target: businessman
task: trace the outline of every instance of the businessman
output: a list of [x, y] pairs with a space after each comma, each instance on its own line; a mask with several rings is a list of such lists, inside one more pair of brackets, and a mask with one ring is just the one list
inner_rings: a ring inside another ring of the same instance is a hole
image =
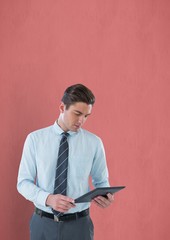
[[[25, 142], [19, 169], [17, 186], [18, 192], [34, 204], [35, 210], [30, 221], [30, 240], [93, 240], [94, 232], [94, 226], [89, 214], [90, 203], [83, 203], [75, 204], [74, 200], [89, 191], [89, 177], [91, 176], [94, 187], [109, 187], [108, 172], [105, 156], [104, 148], [101, 139], [94, 134], [82, 128], [83, 124], [91, 114], [95, 98], [91, 90], [81, 84], [76, 84], [67, 88], [64, 93], [59, 108], [59, 116], [53, 125], [33, 132], [28, 135]], [[96, 197], [93, 201], [96, 205], [102, 208], [108, 207], [113, 201], [113, 196], [108, 193], [107, 198], [100, 196]]]

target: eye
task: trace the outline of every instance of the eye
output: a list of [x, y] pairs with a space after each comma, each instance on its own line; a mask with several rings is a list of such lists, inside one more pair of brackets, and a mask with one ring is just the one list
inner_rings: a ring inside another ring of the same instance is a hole
[[76, 117], [77, 116], [80, 116], [82, 114], [75, 112]]

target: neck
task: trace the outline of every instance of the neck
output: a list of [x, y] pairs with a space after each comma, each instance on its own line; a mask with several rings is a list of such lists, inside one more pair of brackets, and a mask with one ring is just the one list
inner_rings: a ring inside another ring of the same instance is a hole
[[69, 131], [68, 130], [68, 128], [67, 130], [63, 123], [60, 117], [56, 120], [56, 122], [61, 129], [65, 132]]

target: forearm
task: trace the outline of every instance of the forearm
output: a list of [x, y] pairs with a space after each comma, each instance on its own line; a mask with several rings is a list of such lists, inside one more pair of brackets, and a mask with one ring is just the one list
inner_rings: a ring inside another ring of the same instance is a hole
[[28, 200], [34, 203], [34, 204], [39, 205], [46, 206], [46, 200], [48, 196], [50, 193], [43, 190], [37, 186], [36, 186], [34, 182], [24, 179], [26, 180], [21, 180], [23, 181], [18, 180], [17, 187], [18, 192]]

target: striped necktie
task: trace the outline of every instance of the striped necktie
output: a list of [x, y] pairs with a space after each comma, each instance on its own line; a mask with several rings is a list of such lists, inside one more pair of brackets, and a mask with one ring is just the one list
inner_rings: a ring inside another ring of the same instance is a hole
[[[60, 142], [59, 150], [58, 155], [58, 159], [57, 163], [56, 172], [54, 188], [54, 194], [59, 194], [66, 195], [67, 185], [67, 178], [68, 160], [68, 156], [69, 148], [67, 138], [70, 135], [66, 132], [63, 132], [62, 134], [62, 138]], [[55, 215], [59, 215], [59, 212], [53, 210], [53, 211]]]

